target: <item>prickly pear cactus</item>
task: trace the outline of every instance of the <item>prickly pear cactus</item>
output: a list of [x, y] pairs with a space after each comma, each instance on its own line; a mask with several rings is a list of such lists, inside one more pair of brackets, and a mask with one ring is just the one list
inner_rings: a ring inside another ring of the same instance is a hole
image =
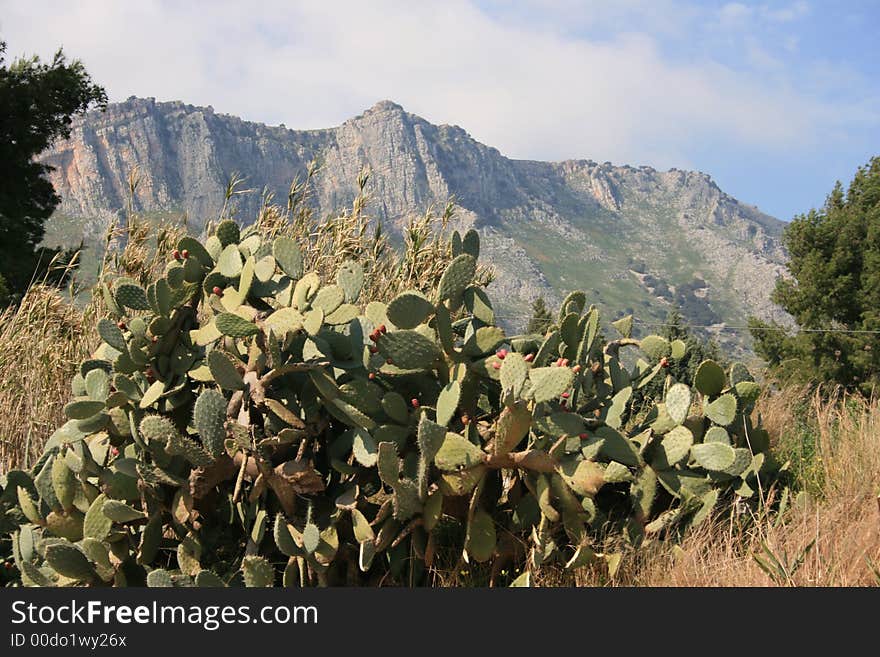
[[[370, 276], [368, 263], [345, 262], [331, 282], [303, 269], [305, 260], [295, 237], [269, 238], [225, 220], [204, 243], [184, 237], [161, 277], [145, 288], [130, 279], [117, 280], [106, 300], [112, 314], [96, 326], [103, 343], [73, 378], [66, 422], [50, 437], [43, 456], [30, 472], [11, 471], [2, 479], [2, 532], [12, 535], [14, 560], [23, 585], [258, 586], [418, 580], [443, 555], [495, 566], [513, 561], [522, 569], [555, 562], [575, 568], [599, 557], [602, 538], [613, 532], [635, 545], [679, 533], [733, 500], [753, 500], [780, 468], [768, 451], [768, 436], [751, 415], [759, 389], [741, 366], [729, 375], [715, 363], [702, 363], [694, 381], [672, 381], [665, 368], [685, 347], [656, 336], [633, 339], [631, 320], [614, 322], [622, 337], [606, 342], [601, 334], [599, 313], [581, 292], [568, 296], [547, 335], [508, 336], [495, 323], [490, 299], [474, 280], [479, 249], [478, 234], [452, 235], [452, 259], [432, 296], [409, 290], [386, 304], [364, 299], [360, 289]], [[646, 412], [637, 413], [629, 406], [632, 393], [656, 377], [666, 377], [665, 396]]]

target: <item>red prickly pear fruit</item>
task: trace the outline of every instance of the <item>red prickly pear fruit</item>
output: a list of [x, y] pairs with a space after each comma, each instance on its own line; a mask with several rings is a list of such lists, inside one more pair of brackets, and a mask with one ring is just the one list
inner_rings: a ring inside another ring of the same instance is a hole
[[117, 447], [113, 446], [110, 451], [111, 453], [114, 457], [119, 455], [119, 450]]
[[172, 256], [175, 260], [179, 260], [181, 255], [179, 250], [175, 249], [172, 252]]
[[126, 325], [124, 321], [120, 321], [117, 323], [117, 327], [121, 330], [125, 330], [126, 329]]
[[496, 361], [492, 363], [492, 367], [497, 370], [501, 369], [502, 364]]
[[555, 361], [555, 366], [560, 367], [558, 366], [562, 366], [563, 360], [562, 356]]
[[189, 255], [189, 254], [188, 250], [184, 249], [181, 253], [180, 255], [181, 255], [183, 259], [188, 259]]
[[470, 423], [470, 420], [469, 416], [465, 414], [461, 418], [462, 423], [465, 427], [466, 426]]
[[530, 363], [534, 360], [535, 356], [536, 355], [532, 353], [528, 353], [524, 358], [525, 361]]
[[586, 439], [588, 438], [588, 434], [586, 433], [580, 433], [579, 436], [580, 439]]
[[151, 337], [151, 341], [153, 344], [158, 343], [159, 339], [157, 335], [156, 337], [155, 335]]
[[390, 357], [386, 359], [386, 364], [391, 365], [393, 364], [393, 360]]
[[373, 354], [377, 353], [379, 348], [373, 345], [370, 345], [369, 348], [370, 353]]
[[574, 373], [578, 373], [580, 372], [582, 368], [580, 364], [573, 366], [572, 369]]
[[374, 372], [370, 372], [368, 375], [368, 379], [370, 380], [374, 380], [376, 377], [375, 373]]
[[568, 392], [563, 392], [565, 393], [561, 393], [561, 397], [564, 399], [568, 399], [570, 395]]
[[411, 398], [411, 404], [413, 407], [414, 408], [419, 408], [420, 404], [418, 399], [417, 398], [413, 398], [412, 400]]
[[374, 342], [378, 341], [380, 334], [378, 331], [379, 330], [375, 330], [369, 335], [369, 339]]
[[567, 367], [569, 364], [570, 360], [566, 358], [562, 358], [561, 361], [560, 365], [563, 367]]
[[213, 294], [219, 296], [222, 294], [223, 290], [218, 286], [214, 286], [212, 290]]
[[662, 357], [659, 363], [661, 368], [668, 368], [669, 366], [669, 359], [666, 357]]
[[380, 324], [377, 328], [376, 330], [381, 334], [383, 334], [387, 333], [387, 328], [385, 324]]
[[504, 359], [508, 353], [508, 350], [502, 348], [496, 352], [496, 356], [500, 359]]

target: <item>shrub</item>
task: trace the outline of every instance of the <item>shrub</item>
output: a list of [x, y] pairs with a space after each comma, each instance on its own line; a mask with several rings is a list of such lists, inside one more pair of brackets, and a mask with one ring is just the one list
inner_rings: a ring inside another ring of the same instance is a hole
[[[66, 422], [54, 432], [33, 469], [10, 471], [2, 481], [3, 534], [12, 534], [14, 560], [24, 585], [250, 586], [396, 582], [425, 583], [432, 568], [484, 563], [491, 576], [527, 584], [529, 570], [556, 561], [571, 569], [604, 558], [602, 538], [611, 535], [635, 545], [680, 534], [735, 499], [760, 501], [780, 468], [769, 452], [769, 436], [751, 416], [759, 388], [740, 364], [726, 371], [710, 360], [697, 367], [692, 387], [665, 375], [669, 364], [685, 356], [685, 343], [656, 336], [632, 339], [632, 317], [613, 322], [622, 337], [607, 342], [601, 337], [598, 311], [581, 291], [569, 294], [546, 335], [507, 336], [495, 324], [491, 301], [475, 279], [479, 249], [477, 232], [452, 235], [451, 257], [433, 291], [403, 290], [387, 303], [361, 300], [362, 288], [374, 284], [373, 260], [345, 260], [323, 277], [303, 266], [312, 260], [295, 239], [225, 220], [204, 243], [184, 235], [160, 275], [147, 282], [123, 276], [101, 289], [109, 315], [96, 323], [102, 344], [74, 375]], [[658, 377], [666, 377], [663, 400], [625, 424], [631, 395]], [[628, 347], [642, 352], [629, 369], [618, 354]]]

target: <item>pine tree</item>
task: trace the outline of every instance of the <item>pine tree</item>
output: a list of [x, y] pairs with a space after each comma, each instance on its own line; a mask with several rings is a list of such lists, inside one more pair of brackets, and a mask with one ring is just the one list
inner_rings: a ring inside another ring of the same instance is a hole
[[532, 304], [532, 315], [528, 323], [527, 330], [528, 333], [539, 334], [543, 335], [553, 323], [553, 317], [547, 307], [543, 297], [539, 296]]
[[880, 157], [875, 157], [866, 166], [859, 168], [846, 192], [839, 182], [827, 197], [824, 207], [796, 217], [786, 228], [783, 241], [790, 257], [787, 267], [791, 276], [778, 282], [771, 298], [792, 316], [799, 328], [809, 330], [795, 334], [779, 331], [782, 327], [752, 319], [750, 324], [758, 353], [767, 360], [772, 370], [794, 376], [801, 380], [838, 384], [868, 393], [880, 380], [880, 334], [870, 332], [880, 330]]

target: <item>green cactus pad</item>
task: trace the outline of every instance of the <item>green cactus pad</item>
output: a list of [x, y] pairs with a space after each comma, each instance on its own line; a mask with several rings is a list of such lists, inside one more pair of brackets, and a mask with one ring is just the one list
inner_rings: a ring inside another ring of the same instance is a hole
[[506, 454], [515, 449], [528, 433], [531, 426], [531, 413], [524, 402], [518, 402], [513, 405], [505, 407], [502, 411], [496, 423], [493, 450], [495, 454]]
[[494, 352], [506, 339], [503, 329], [492, 326], [485, 326], [477, 329], [466, 338], [463, 348], [463, 352], [471, 356], [478, 356]]
[[399, 481], [399, 474], [400, 474], [398, 453], [394, 444], [389, 442], [379, 442], [378, 449], [377, 470], [382, 482], [393, 488]]
[[437, 402], [437, 413], [436, 418], [438, 423], [444, 426], [448, 425], [455, 414], [458, 406], [461, 395], [461, 384], [457, 381], [452, 381], [441, 389]]
[[438, 285], [438, 299], [441, 301], [459, 298], [463, 293], [465, 289], [472, 281], [476, 271], [476, 259], [471, 255], [467, 253], [462, 253], [450, 262], [443, 274]]
[[243, 264], [241, 253], [236, 244], [230, 244], [223, 249], [218, 260], [217, 265], [220, 274], [227, 278], [235, 278], [239, 276], [242, 270]]
[[668, 340], [660, 336], [654, 335], [650, 335], [640, 339], [640, 349], [653, 361], [658, 361], [663, 358], [671, 355], [671, 346]]
[[215, 390], [209, 389], [202, 392], [197, 399], [193, 408], [193, 422], [207, 452], [215, 457], [219, 456], [224, 450], [224, 443], [226, 436], [225, 426], [227, 410], [227, 402], [223, 394]]
[[183, 456], [193, 467], [206, 467], [211, 465], [214, 460], [212, 456], [208, 454], [202, 446], [189, 437], [176, 432], [169, 440], [166, 449], [169, 454]]
[[97, 329], [100, 336], [107, 344], [121, 352], [127, 351], [127, 344], [122, 332], [115, 323], [107, 319], [101, 319], [98, 323]]
[[97, 575], [92, 565], [84, 553], [74, 545], [65, 541], [48, 545], [45, 550], [45, 559], [49, 566], [60, 575], [79, 581], [87, 581], [95, 579]]
[[735, 396], [731, 394], [724, 394], [713, 401], [704, 405], [704, 412], [706, 416], [716, 424], [723, 426], [728, 426], [733, 422], [736, 416], [737, 408], [737, 400]]
[[539, 403], [555, 399], [571, 388], [574, 378], [572, 370], [566, 367], [541, 367], [531, 369], [529, 373], [534, 400]]
[[737, 397], [742, 403], [743, 405], [747, 407], [756, 403], [761, 393], [761, 388], [757, 383], [750, 381], [740, 381], [733, 386]]
[[400, 294], [387, 305], [387, 318], [397, 327], [403, 329], [412, 329], [426, 321], [434, 311], [434, 305], [423, 295], [419, 291], [412, 290]]
[[480, 249], [480, 242], [479, 233], [474, 229], [469, 229], [462, 239], [461, 248], [463, 253], [469, 254], [476, 259], [479, 257]]
[[677, 426], [668, 433], [664, 435], [660, 444], [655, 460], [655, 465], [661, 469], [668, 469], [683, 460], [688, 454], [693, 444], [693, 434], [685, 427], [681, 426]]
[[243, 575], [245, 586], [249, 588], [273, 587], [275, 575], [274, 569], [270, 563], [264, 558], [256, 555], [250, 555], [243, 558], [241, 568]]
[[483, 462], [484, 452], [458, 433], [448, 432], [435, 456], [434, 461], [438, 468], [445, 471], [454, 471], [471, 468]]
[[300, 279], [303, 275], [303, 260], [301, 251], [297, 243], [292, 238], [282, 236], [276, 238], [273, 243], [273, 255], [279, 267], [289, 276], [294, 279]]
[[90, 418], [102, 411], [105, 407], [104, 402], [87, 399], [80, 400], [71, 402], [64, 406], [64, 414], [70, 419], [83, 420]]
[[246, 387], [243, 379], [231, 357], [218, 349], [214, 349], [208, 355], [207, 359], [211, 374], [217, 384], [222, 388], [226, 390], [242, 390]]
[[686, 384], [676, 383], [669, 388], [666, 394], [665, 403], [667, 412], [672, 420], [677, 424], [682, 424], [687, 418], [690, 410], [692, 399], [692, 395], [689, 387]]
[[126, 523], [144, 519], [145, 517], [144, 513], [124, 503], [117, 500], [108, 499], [104, 503], [102, 509], [103, 514], [114, 522], [121, 523]]
[[199, 241], [192, 237], [188, 236], [184, 236], [178, 241], [177, 248], [179, 252], [188, 251], [189, 258], [196, 260], [198, 263], [207, 268], [211, 268], [215, 265], [213, 259], [208, 251]]
[[733, 448], [728, 445], [721, 442], [709, 442], [695, 445], [691, 448], [691, 455], [695, 462], [701, 467], [707, 470], [716, 471], [723, 471], [734, 464], [736, 456]]
[[723, 428], [719, 426], [713, 426], [707, 430], [703, 438], [703, 443], [711, 443], [715, 442], [727, 445], [731, 445], [730, 437], [727, 431]]
[[45, 522], [39, 511], [38, 504], [31, 498], [29, 493], [20, 485], [17, 489], [17, 496], [20, 510], [31, 523], [41, 525]]
[[178, 433], [177, 429], [169, 419], [158, 415], [147, 415], [140, 421], [139, 430], [148, 443], [155, 442], [157, 445], [166, 446], [171, 438]]
[[359, 309], [353, 304], [344, 303], [331, 313], [324, 317], [324, 323], [331, 326], [336, 326], [348, 324], [357, 318], [359, 314]]
[[502, 390], [509, 392], [516, 398], [521, 397], [526, 383], [529, 377], [529, 366], [520, 353], [512, 352], [507, 354], [501, 366], [500, 373], [500, 379]]
[[363, 268], [358, 262], [352, 261], [345, 261], [338, 267], [336, 279], [337, 285], [344, 291], [346, 303], [354, 303], [360, 295], [364, 281], [364, 273]]
[[52, 485], [59, 503], [65, 511], [70, 510], [77, 492], [78, 484], [75, 473], [68, 467], [64, 459], [57, 458], [52, 461], [51, 474]]
[[567, 486], [579, 496], [593, 497], [605, 483], [604, 472], [601, 466], [594, 462], [576, 457], [567, 457], [560, 462], [557, 471]]
[[224, 335], [235, 338], [242, 338], [258, 334], [260, 330], [255, 324], [237, 315], [227, 312], [218, 314], [215, 320], [216, 326], [222, 335]]
[[632, 334], [633, 324], [633, 315], [628, 315], [611, 323], [611, 324], [623, 338], [630, 338]]
[[173, 588], [175, 585], [171, 573], [163, 569], [158, 569], [148, 572], [146, 580], [147, 586], [151, 588]]
[[310, 303], [313, 309], [323, 311], [324, 315], [329, 315], [338, 308], [343, 303], [345, 296], [344, 292], [340, 286], [332, 285], [321, 287]]
[[686, 355], [687, 349], [687, 345], [683, 340], [679, 339], [675, 339], [670, 343], [671, 351], [671, 357], [677, 360], [682, 359]]
[[226, 219], [222, 221], [217, 225], [215, 233], [222, 247], [226, 247], [230, 245], [237, 244], [241, 238], [240, 227], [235, 221]]
[[107, 538], [112, 528], [112, 520], [104, 514], [103, 509], [104, 504], [107, 500], [106, 496], [102, 493], [95, 498], [85, 515], [83, 526], [83, 535], [101, 541]]
[[401, 521], [407, 520], [421, 511], [422, 507], [419, 492], [415, 483], [411, 480], [406, 479], [400, 481], [394, 490], [393, 502], [394, 518]]
[[299, 330], [303, 327], [304, 318], [301, 312], [293, 308], [282, 308], [275, 311], [264, 320], [264, 327], [271, 330], [278, 336], [282, 336], [289, 332], [295, 332]]
[[571, 313], [578, 315], [582, 313], [586, 305], [586, 295], [583, 291], [575, 290], [568, 294], [560, 305], [558, 320], [560, 324], [565, 316]]
[[633, 442], [618, 431], [611, 427], [603, 426], [595, 429], [593, 436], [602, 440], [601, 446], [598, 453], [605, 459], [616, 461], [630, 467], [636, 467], [641, 464], [641, 460], [638, 449]]
[[409, 417], [409, 410], [405, 399], [397, 392], [391, 391], [384, 395], [381, 402], [384, 412], [393, 420], [401, 424], [407, 424]]
[[387, 358], [391, 359], [393, 364], [399, 368], [406, 370], [428, 369], [440, 356], [440, 350], [436, 344], [417, 331], [411, 330], [401, 330], [387, 333], [381, 336], [377, 343], [380, 353]]
[[150, 307], [145, 290], [135, 282], [128, 279], [122, 279], [116, 284], [114, 292], [116, 301], [120, 305], [135, 310], [143, 311], [150, 310]]
[[357, 462], [366, 467], [371, 467], [375, 466], [378, 460], [378, 447], [375, 440], [365, 429], [359, 428], [354, 428], [353, 433], [352, 453]]
[[695, 373], [694, 380], [694, 387], [702, 394], [711, 397], [717, 395], [724, 389], [726, 377], [722, 368], [716, 362], [709, 360], [704, 360], [698, 367]]
[[487, 561], [491, 558], [495, 550], [497, 536], [496, 538], [495, 522], [491, 515], [482, 509], [477, 509], [473, 515], [467, 527], [465, 546], [468, 556], [480, 563]]
[[490, 299], [484, 290], [476, 286], [472, 285], [465, 289], [463, 296], [464, 305], [466, 309], [471, 315], [485, 324], [490, 325], [495, 323], [495, 317], [493, 308]]

